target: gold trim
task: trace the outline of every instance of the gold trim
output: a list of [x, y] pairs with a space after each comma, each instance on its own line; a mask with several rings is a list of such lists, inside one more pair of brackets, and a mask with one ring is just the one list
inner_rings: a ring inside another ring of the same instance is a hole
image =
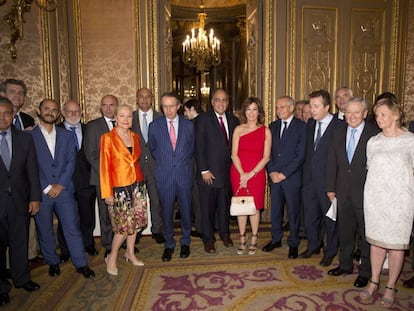
[[264, 32], [263, 36], [264, 52], [264, 70], [263, 93], [263, 99], [265, 114], [265, 123], [268, 124], [272, 121], [271, 115], [273, 99], [273, 94], [272, 90], [274, 89], [272, 85], [273, 84], [272, 73], [273, 65], [273, 61], [276, 62], [276, 57], [273, 57], [273, 30], [273, 1], [269, 0], [266, 0], [264, 4]]
[[80, 0], [74, 0], [73, 3], [74, 27], [76, 51], [77, 79], [78, 86], [77, 91], [78, 89], [78, 99], [83, 111], [82, 112], [86, 120], [88, 119], [86, 113], [84, 84], [83, 67], [82, 41], [81, 38], [81, 19]]
[[49, 17], [48, 12], [44, 11], [45, 10], [40, 10], [40, 21], [42, 37], [43, 53], [42, 57], [43, 61], [43, 72], [44, 86], [45, 98], [54, 98], [54, 93], [52, 81], [51, 60], [50, 32], [50, 28], [49, 25], [50, 21]]
[[296, 69], [295, 58], [297, 46], [296, 48], [296, 39], [295, 41], [297, 29], [296, 25], [297, 13], [297, 0], [288, 1], [288, 2], [287, 7], [287, 11], [291, 13], [289, 22], [287, 23], [290, 27], [290, 31], [288, 31], [287, 42], [286, 46], [291, 48], [287, 49], [286, 53], [288, 68], [286, 68], [286, 93], [295, 98], [296, 86], [296, 74], [295, 76]]
[[[391, 92], [395, 92], [396, 82], [396, 74], [398, 49], [399, 30], [398, 28], [399, 24], [398, 22], [400, 17], [399, 10], [399, 1], [394, 0], [392, 5], [391, 27], [392, 31], [390, 41], [393, 45], [390, 48], [390, 62], [389, 73], [390, 71], [389, 78], [389, 88]], [[382, 91], [382, 84], [380, 89]]]
[[152, 78], [151, 80], [152, 84], [153, 104], [155, 108], [159, 110], [159, 80], [158, 74], [159, 72], [158, 67], [159, 69], [158, 54], [159, 56], [158, 49], [159, 32], [158, 25], [158, 1], [150, 1], [150, 19], [151, 24], [152, 34], [150, 42], [151, 44], [147, 45], [151, 48], [151, 56], [150, 60], [152, 60]]
[[142, 63], [140, 55], [140, 51], [144, 51], [143, 50], [141, 43], [141, 39], [140, 35], [142, 30], [140, 26], [141, 14], [140, 0], [135, 0], [134, 14], [135, 24], [135, 45], [136, 67], [136, 83], [138, 87], [138, 88], [142, 86], [142, 80], [140, 72], [141, 74]]

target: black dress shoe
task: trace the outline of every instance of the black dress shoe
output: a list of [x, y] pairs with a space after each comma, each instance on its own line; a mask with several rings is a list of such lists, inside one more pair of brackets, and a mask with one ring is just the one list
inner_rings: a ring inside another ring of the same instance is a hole
[[216, 251], [214, 243], [214, 241], [208, 241], [204, 243], [204, 248], [205, 252], [210, 253], [215, 253]]
[[60, 257], [60, 263], [64, 263], [68, 261], [69, 261], [70, 257], [70, 255], [68, 254], [61, 254]]
[[162, 256], [162, 261], [170, 261], [172, 259], [172, 255], [174, 251], [174, 249], [170, 248], [165, 248]]
[[95, 277], [95, 272], [92, 270], [87, 266], [82, 266], [84, 267], [80, 267], [76, 269], [77, 272], [81, 274], [86, 278], [91, 278]]
[[292, 259], [296, 259], [298, 256], [298, 247], [289, 247], [289, 249], [288, 258]]
[[9, 304], [10, 302], [9, 294], [7, 293], [1, 293], [0, 296], [0, 306], [3, 306]]
[[27, 291], [30, 292], [32, 292], [40, 289], [40, 285], [30, 280], [31, 281], [29, 281], [25, 283], [21, 286], [14, 286], [17, 288], [22, 288]]
[[59, 264], [53, 264], [55, 265], [50, 265], [49, 268], [49, 272], [48, 272], [51, 277], [60, 275], [60, 269]]
[[45, 263], [45, 259], [43, 257], [37, 256], [36, 257], [29, 259], [29, 263], [34, 264], [41, 264]]
[[270, 241], [269, 243], [265, 245], [262, 249], [262, 251], [267, 252], [269, 252], [276, 248], [280, 248], [282, 246], [281, 241], [276, 242]]
[[335, 276], [339, 276], [345, 274], [351, 274], [354, 272], [352, 271], [348, 271], [343, 269], [339, 267], [332, 269], [328, 271], [328, 275]]
[[413, 277], [403, 282], [403, 286], [407, 288], [414, 288], [414, 275]]
[[366, 278], [359, 275], [355, 281], [354, 284], [355, 287], [359, 288], [366, 287], [369, 281], [369, 278]]
[[192, 238], [193, 237], [197, 237], [202, 238], [202, 234], [199, 232], [195, 230], [192, 230], [191, 233]]
[[88, 252], [88, 255], [93, 256], [95, 256], [99, 254], [98, 250], [95, 249], [95, 247], [86, 247], [85, 250], [87, 254]]
[[190, 247], [187, 245], [182, 245], [181, 247], [180, 254], [180, 258], [185, 258], [189, 257], [190, 253]]
[[157, 244], [161, 244], [165, 242], [165, 240], [162, 234], [160, 233], [153, 233], [152, 235], [152, 239], [154, 239], [155, 240]]
[[324, 256], [320, 262], [320, 265], [323, 266], [327, 267], [331, 265], [334, 258], [335, 257]]
[[230, 237], [226, 236], [228, 237], [221, 237], [221, 239], [225, 247], [233, 247], [233, 242]]
[[313, 256], [311, 255], [316, 255], [320, 254], [320, 250], [319, 248], [317, 249], [312, 251], [308, 249], [307, 249], [303, 252], [300, 254], [299, 253], [299, 258], [309, 258]]

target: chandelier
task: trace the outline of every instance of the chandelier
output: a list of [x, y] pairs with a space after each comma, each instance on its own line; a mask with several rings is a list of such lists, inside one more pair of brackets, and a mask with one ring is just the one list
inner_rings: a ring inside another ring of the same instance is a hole
[[[25, 23], [24, 16], [25, 13], [30, 11], [33, 0], [13, 0], [10, 11], [6, 13], [3, 17], [4, 22], [10, 27], [11, 34], [10, 35], [10, 43], [5, 45], [5, 51], [10, 54], [13, 61], [15, 61], [17, 57], [17, 52], [16, 41], [23, 38], [23, 24]], [[58, 0], [36, 0], [35, 2], [37, 6], [41, 9], [45, 11], [52, 11], [56, 9], [57, 4]], [[4, 5], [8, 0], [0, 0], [0, 6]]]
[[188, 34], [183, 44], [183, 62], [188, 65], [196, 68], [199, 72], [208, 71], [212, 66], [216, 66], [221, 63], [220, 42], [214, 35], [213, 29], [210, 29], [208, 37], [205, 30], [205, 20], [207, 15], [204, 11], [203, 1], [202, 0], [200, 5], [201, 11], [198, 15], [199, 23], [199, 27], [197, 37], [195, 34], [195, 29], [192, 27], [191, 34], [191, 39]]

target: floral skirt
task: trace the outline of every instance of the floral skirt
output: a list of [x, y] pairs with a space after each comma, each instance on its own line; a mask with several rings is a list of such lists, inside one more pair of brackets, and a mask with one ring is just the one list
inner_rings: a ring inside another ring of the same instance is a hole
[[108, 207], [109, 216], [111, 220], [112, 228], [114, 233], [125, 235], [125, 234], [130, 235], [135, 233], [138, 229], [147, 227], [148, 216], [147, 189], [144, 182], [139, 183], [135, 182], [134, 184], [122, 187], [114, 187], [114, 205]]

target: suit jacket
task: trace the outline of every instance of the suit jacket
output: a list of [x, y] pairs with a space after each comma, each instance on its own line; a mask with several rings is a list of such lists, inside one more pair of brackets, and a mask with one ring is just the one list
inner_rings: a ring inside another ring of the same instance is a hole
[[409, 128], [408, 126], [409, 131], [414, 133], [414, 121], [410, 121], [409, 124]]
[[280, 137], [280, 133], [282, 120], [273, 121], [269, 126], [272, 134], [272, 144], [270, 160], [267, 165], [267, 169], [268, 173], [275, 172], [282, 172], [286, 177], [285, 183], [301, 183], [302, 167], [305, 157], [306, 124], [302, 121], [294, 117], [293, 118], [289, 126], [284, 133], [282, 139]]
[[[158, 189], [167, 189], [172, 186], [174, 182], [179, 182], [183, 187], [188, 186], [191, 190], [193, 165], [191, 160], [194, 152], [194, 142], [195, 138], [193, 122], [187, 120], [183, 117], [179, 115], [178, 126], [178, 134], [175, 151], [173, 150], [170, 139], [166, 118], [164, 117], [159, 118], [150, 123], [149, 128], [148, 141], [150, 150], [152, 155], [155, 160], [155, 178]], [[159, 195], [163, 195], [162, 191]]]
[[203, 184], [201, 172], [209, 170], [215, 177], [212, 187], [221, 188], [225, 185], [230, 186], [230, 180], [231, 152], [232, 138], [234, 129], [239, 123], [238, 119], [232, 114], [226, 113], [229, 135], [229, 143], [227, 144], [224, 137], [218, 120], [214, 110], [210, 110], [199, 115], [195, 123], [195, 131], [196, 135], [195, 146], [195, 157], [199, 171], [197, 177], [199, 183]]
[[136, 182], [139, 182], [143, 180], [143, 176], [139, 162], [139, 158], [141, 153], [140, 148], [139, 136], [130, 130], [130, 134], [132, 145], [132, 154], [127, 148], [117, 133], [115, 128], [110, 132], [106, 133], [101, 136], [100, 147], [100, 179], [101, 197], [105, 198], [113, 196], [113, 188], [116, 187], [128, 186]]
[[4, 200], [10, 193], [14, 201], [19, 213], [28, 213], [28, 203], [31, 201], [41, 201], [41, 190], [39, 176], [38, 165], [34, 143], [30, 134], [22, 131], [17, 130], [14, 126], [11, 126], [12, 144], [12, 155], [9, 172], [1, 159], [0, 162], [0, 217], [4, 216], [6, 210]]
[[350, 165], [347, 156], [346, 145], [347, 125], [338, 127], [333, 134], [332, 140], [329, 151], [327, 163], [326, 188], [326, 192], [335, 192], [338, 200], [346, 199], [349, 195], [353, 203], [362, 208], [364, 186], [366, 178], [367, 170], [366, 164], [367, 160], [366, 155], [366, 149], [367, 141], [373, 136], [379, 133], [380, 129], [371, 123], [366, 122], [355, 150], [354, 155]]
[[109, 132], [109, 128], [103, 116], [89, 122], [87, 125], [85, 135], [83, 140], [83, 144], [86, 158], [91, 165], [90, 180], [90, 184], [98, 186], [99, 184], [99, 173], [100, 159], [99, 161], [100, 153], [100, 140], [103, 133]]
[[35, 125], [34, 118], [27, 114], [23, 112], [19, 112], [19, 114], [23, 124], [23, 128], [32, 127]]
[[65, 129], [56, 126], [56, 137], [55, 154], [53, 159], [41, 130], [39, 126], [35, 126], [31, 132], [34, 139], [35, 145], [39, 168], [39, 173], [41, 188], [43, 191], [48, 185], [55, 184], [59, 184], [63, 186], [67, 192], [73, 193], [74, 191], [73, 178], [72, 180], [76, 159], [76, 148], [74, 143], [72, 134]]
[[320, 140], [317, 149], [314, 151], [314, 135], [316, 128], [316, 122], [313, 118], [309, 120], [306, 126], [306, 143], [305, 160], [303, 170], [303, 185], [306, 186], [312, 184], [314, 184], [317, 189], [321, 191], [326, 191], [326, 167], [329, 148], [331, 141], [332, 135], [336, 127], [341, 126], [346, 126], [345, 122], [333, 117]]
[[[76, 158], [75, 169], [73, 175], [73, 179], [75, 190], [76, 191], [90, 187], [90, 176], [91, 166], [86, 157], [85, 152], [85, 139], [86, 125], [81, 122], [82, 139], [82, 143], [79, 149], [76, 154]], [[66, 129], [63, 122], [56, 125], [65, 129]]]
[[[145, 142], [145, 140], [142, 134], [140, 126], [139, 114], [138, 111], [134, 111], [133, 116], [132, 130], [139, 135], [140, 146], [141, 150], [140, 163], [141, 167], [147, 166], [150, 169], [147, 171], [153, 172], [154, 170], [154, 160], [149, 149], [148, 142]], [[163, 116], [163, 114], [157, 111], [153, 110], [153, 120], [155, 120]]]

